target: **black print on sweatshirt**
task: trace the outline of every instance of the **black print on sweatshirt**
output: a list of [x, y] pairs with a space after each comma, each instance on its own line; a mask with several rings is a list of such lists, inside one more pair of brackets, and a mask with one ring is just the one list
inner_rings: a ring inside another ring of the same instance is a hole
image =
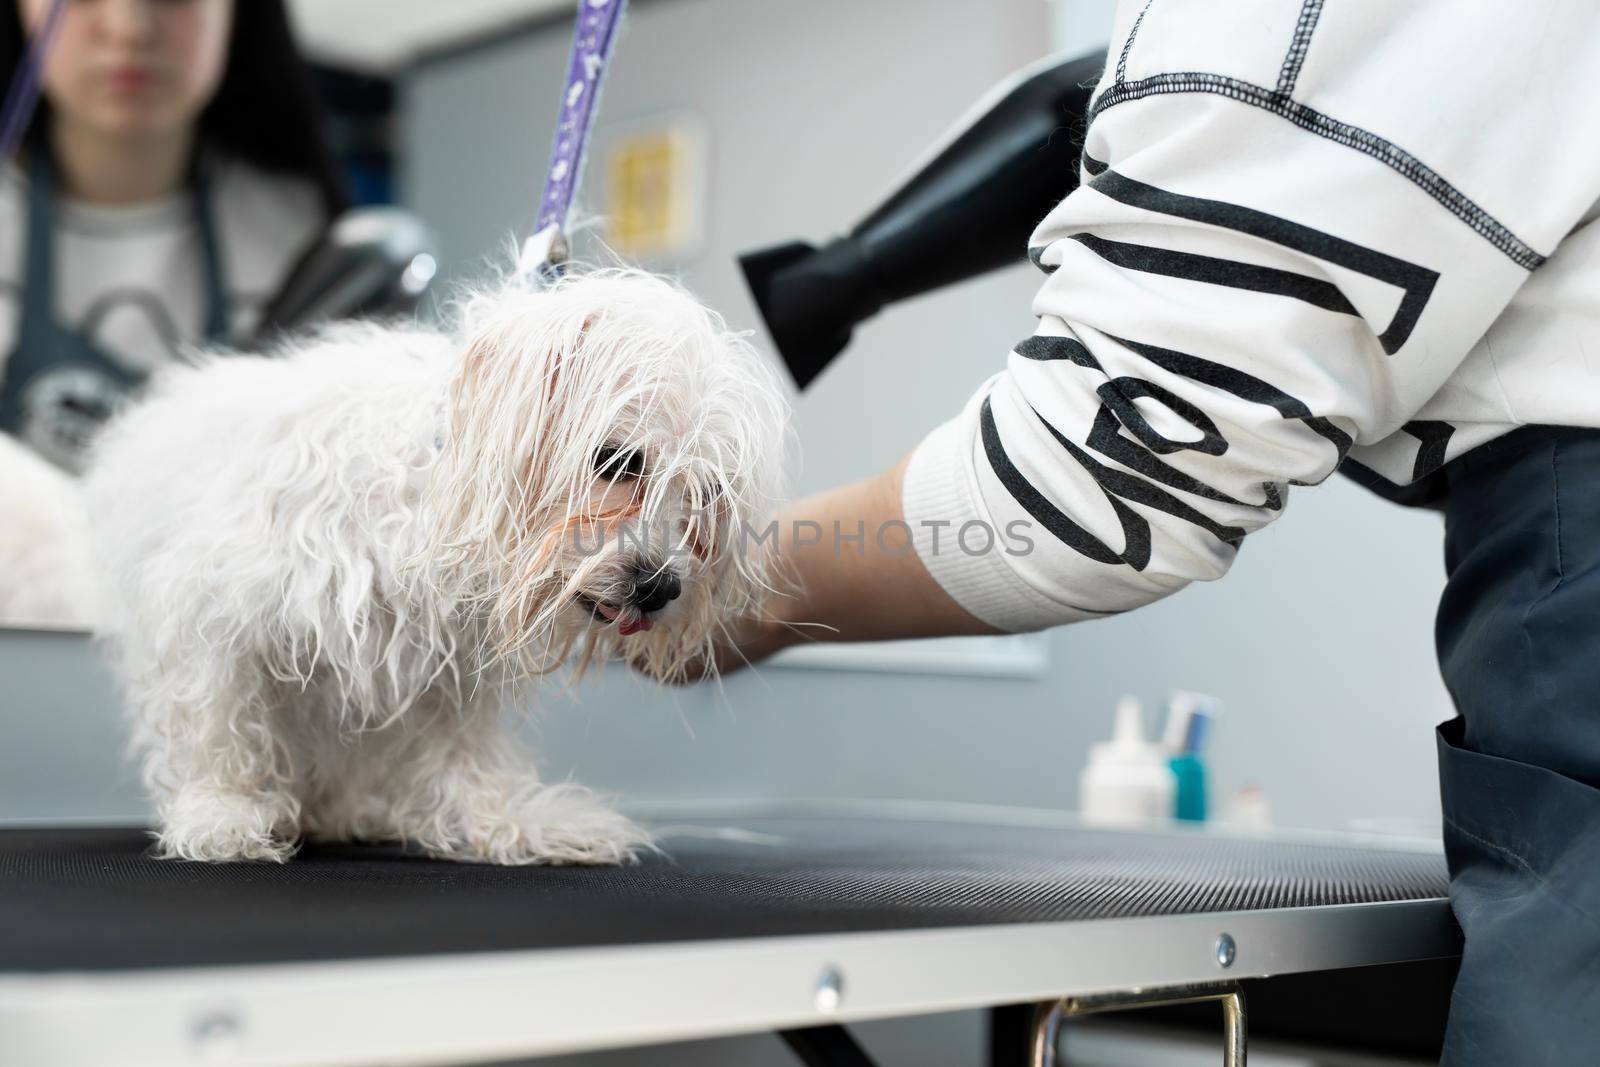
[[[1400, 289], [1403, 295], [1390, 322], [1377, 335], [1384, 352], [1393, 356], [1407, 341], [1428, 302], [1439, 277], [1438, 272], [1295, 222], [1240, 205], [1168, 192], [1127, 177], [1086, 158], [1086, 167], [1097, 175], [1087, 184], [1102, 194], [1131, 206], [1240, 232], [1359, 273]], [[1204, 256], [1112, 242], [1081, 234], [1076, 238], [1104, 258], [1131, 269], [1297, 299], [1332, 312], [1356, 314], [1341, 292], [1328, 282], [1292, 272]]]
[[[1282, 492], [1272, 482], [1262, 483], [1262, 500], [1244, 501], [1206, 485], [1165, 462], [1159, 456], [1190, 450], [1220, 457], [1229, 446], [1216, 424], [1202, 410], [1149, 380], [1126, 376], [1108, 380], [1097, 390], [1102, 402], [1083, 449], [1069, 440], [1035, 410], [1034, 414], [1060, 447], [1094, 479], [1120, 521], [1125, 545], [1119, 552], [1077, 524], [1032, 485], [1007, 455], [987, 399], [979, 415], [985, 454], [998, 479], [1031, 517], [1065, 544], [1099, 563], [1128, 565], [1141, 572], [1149, 563], [1152, 539], [1149, 523], [1124, 501], [1151, 507], [1197, 526], [1224, 543], [1237, 548], [1246, 534], [1242, 528], [1218, 523], [1161, 486], [1229, 505], [1282, 510]], [[1124, 339], [1111, 338], [1164, 369], [1277, 411], [1283, 418], [1297, 420], [1328, 441], [1335, 452], [1333, 467], [1341, 461], [1353, 442], [1347, 434], [1291, 396], [1255, 376], [1192, 355]], [[1064, 360], [1103, 374], [1103, 368], [1091, 352], [1073, 337], [1033, 335], [1016, 346], [1016, 354], [1035, 361]], [[1153, 399], [1200, 432], [1198, 440], [1175, 441], [1160, 434], [1136, 408], [1136, 399]], [[1102, 464], [1088, 453], [1090, 449], [1136, 473]]]
[[[1261, 501], [1241, 501], [1174, 468], [1159, 457], [1184, 450], [1223, 455], [1229, 443], [1206, 412], [1147, 379], [1125, 376], [1108, 380], [1096, 390], [1102, 402], [1083, 448], [1069, 440], [1036, 411], [1032, 412], [1059, 446], [1095, 480], [1122, 525], [1125, 546], [1119, 551], [1089, 533], [1048, 500], [1008, 458], [988, 401], [980, 412], [982, 441], [992, 470], [1021, 507], [1066, 545], [1097, 562], [1146, 568], [1151, 554], [1151, 526], [1128, 503], [1142, 504], [1190, 523], [1235, 548], [1246, 534], [1242, 528], [1221, 524], [1166, 490], [1170, 489], [1229, 505], [1279, 510], [1284, 506], [1279, 485], [1263, 482]], [[1402, 290], [1398, 307], [1377, 338], [1391, 356], [1409, 339], [1438, 281], [1438, 272], [1323, 232], [1244, 206], [1168, 192], [1126, 177], [1085, 156], [1091, 188], [1130, 206], [1233, 230], [1360, 273]], [[1298, 300], [1335, 315], [1358, 314], [1339, 288], [1323, 279], [1271, 267], [1117, 241], [1081, 233], [1069, 237], [1108, 261], [1126, 269]], [[1339, 467], [1353, 443], [1351, 436], [1289, 393], [1252, 374], [1184, 352], [1108, 334], [1109, 339], [1171, 373], [1274, 410], [1284, 419], [1298, 421], [1327, 441], [1333, 453], [1328, 470]], [[1073, 338], [1034, 335], [1015, 347], [1016, 354], [1033, 361], [1064, 360], [1103, 374], [1103, 367], [1086, 347]], [[1422, 442], [1416, 468], [1431, 469], [1441, 463], [1451, 429], [1443, 423], [1412, 423], [1405, 428]], [[1174, 441], [1157, 432], [1135, 405], [1140, 398], [1156, 402], [1200, 433], [1198, 440]], [[1045, 248], [1033, 248], [1029, 257], [1048, 274], [1056, 268], [1041, 261]], [[1109, 466], [1092, 457], [1091, 450], [1127, 469]]]

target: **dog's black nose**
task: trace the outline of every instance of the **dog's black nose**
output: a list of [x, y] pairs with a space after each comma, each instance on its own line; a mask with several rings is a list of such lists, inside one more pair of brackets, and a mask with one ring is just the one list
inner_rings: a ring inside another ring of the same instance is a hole
[[642, 613], [646, 614], [660, 610], [681, 594], [681, 584], [677, 576], [669, 570], [662, 568], [653, 569], [640, 565], [635, 572], [634, 590], [631, 599], [633, 606]]

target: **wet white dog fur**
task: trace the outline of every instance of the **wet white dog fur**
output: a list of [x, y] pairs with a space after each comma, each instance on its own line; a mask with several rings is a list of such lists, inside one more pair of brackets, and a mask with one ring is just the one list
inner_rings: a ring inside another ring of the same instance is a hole
[[303, 839], [403, 840], [444, 858], [507, 864], [620, 862], [648, 844], [647, 833], [579, 784], [542, 782], [515, 725], [548, 674], [566, 663], [621, 658], [661, 680], [683, 675], [737, 617], [756, 610], [768, 583], [761, 551], [743, 533], [759, 527], [778, 491], [787, 409], [775, 375], [741, 338], [678, 286], [640, 271], [612, 270], [569, 276], [545, 291], [508, 287], [465, 302], [455, 330], [340, 326], [268, 356], [216, 355], [166, 373], [99, 438], [86, 481], [106, 634], [134, 721], [134, 744], [158, 812], [160, 854], [196, 860], [287, 859]]

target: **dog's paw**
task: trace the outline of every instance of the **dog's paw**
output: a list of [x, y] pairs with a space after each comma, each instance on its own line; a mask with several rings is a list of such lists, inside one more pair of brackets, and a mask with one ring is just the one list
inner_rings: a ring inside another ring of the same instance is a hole
[[276, 798], [205, 791], [185, 790], [164, 812], [157, 835], [157, 854], [160, 858], [210, 862], [225, 862], [247, 860], [287, 861], [295, 851], [297, 834], [290, 805]]
[[641, 852], [654, 849], [651, 835], [642, 827], [608, 807], [587, 790], [572, 784], [540, 787], [499, 817], [470, 821], [460, 828], [460, 837], [434, 852], [447, 859], [508, 865], [612, 865], [636, 862]]

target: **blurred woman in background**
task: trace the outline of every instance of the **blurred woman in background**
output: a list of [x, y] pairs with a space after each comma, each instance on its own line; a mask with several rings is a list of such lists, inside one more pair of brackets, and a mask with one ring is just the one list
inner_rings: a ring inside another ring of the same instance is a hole
[[[307, 67], [296, 49], [282, 0], [68, 0], [44, 64], [40, 102], [15, 160], [0, 160], [0, 625], [87, 628], [95, 616], [86, 563], [86, 524], [73, 476], [95, 431], [157, 367], [193, 343], [226, 341], [247, 333], [300, 254], [343, 207], [344, 198], [325, 144]], [[9, 84], [52, 0], [0, 0], [0, 86]]]
[[[69, 0], [44, 65], [41, 101], [16, 160], [5, 161], [0, 177], [0, 429], [63, 470], [75, 471], [95, 430], [153, 370], [188, 344], [226, 340], [246, 333], [299, 254], [343, 207], [343, 195], [325, 144], [306, 65], [296, 49], [282, 0]], [[52, 0], [0, 0], [0, 78], [9, 81]]]

